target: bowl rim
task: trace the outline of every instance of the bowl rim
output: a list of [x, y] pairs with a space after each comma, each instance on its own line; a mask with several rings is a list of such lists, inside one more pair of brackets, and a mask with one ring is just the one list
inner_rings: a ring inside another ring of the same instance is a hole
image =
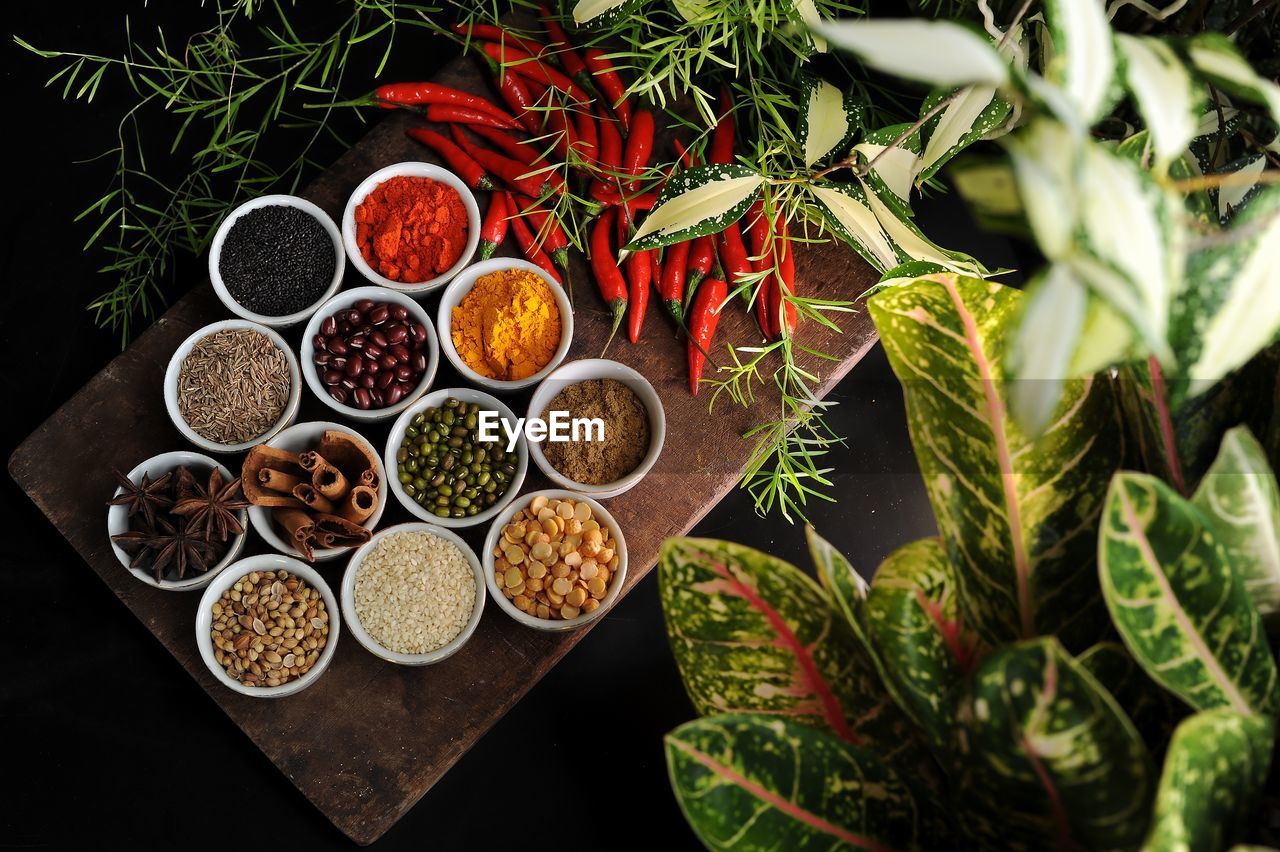
[[[440, 345], [430, 316], [417, 301], [403, 293], [374, 285], [368, 285], [340, 291], [332, 296], [313, 313], [305, 327], [299, 347], [299, 365], [307, 364], [302, 370], [304, 380], [314, 396], [337, 413], [355, 420], [373, 422], [392, 419], [428, 391], [435, 380], [440, 360]], [[428, 332], [428, 367], [415, 390], [395, 405], [377, 409], [363, 410], [338, 402], [330, 396], [323, 386], [312, 361], [315, 349], [313, 340], [326, 316], [338, 308], [331, 307], [334, 303], [345, 302], [343, 308], [363, 298], [369, 298], [376, 301], [389, 301], [405, 307]]]
[[[197, 329], [177, 346], [170, 357], [165, 373], [163, 388], [165, 406], [171, 421], [185, 439], [208, 452], [231, 454], [240, 453], [269, 440], [290, 425], [299, 412], [303, 379], [297, 356], [277, 330], [242, 317], [213, 322]], [[284, 353], [290, 372], [291, 386], [289, 396], [281, 416], [266, 432], [249, 441], [229, 445], [217, 444], [197, 434], [182, 417], [177, 404], [177, 384], [182, 362], [197, 342], [210, 334], [226, 329], [250, 329], [264, 334]]]
[[[625, 584], [628, 570], [628, 551], [625, 536], [614, 516], [593, 497], [565, 489], [543, 489], [522, 495], [518, 505], [513, 501], [494, 520], [486, 536], [482, 556], [485, 579], [490, 596], [505, 613], [523, 625], [533, 629], [551, 632], [563, 632], [577, 629], [600, 618], [615, 605]], [[555, 620], [541, 619], [520, 611], [498, 590], [494, 574], [496, 560], [492, 553], [502, 529], [518, 511], [538, 496], [587, 502], [593, 510], [593, 517], [601, 517], [608, 523], [617, 546], [615, 550], [619, 556], [619, 567], [600, 606], [594, 612], [581, 614], [572, 620]]]
[[[462, 179], [449, 169], [423, 161], [404, 161], [379, 168], [362, 181], [349, 196], [344, 211], [340, 229], [345, 250], [351, 263], [360, 274], [373, 284], [415, 297], [423, 296], [444, 286], [470, 263], [479, 245], [481, 223], [478, 203], [472, 191]], [[412, 284], [393, 281], [376, 272], [365, 260], [356, 242], [355, 229], [355, 210], [378, 185], [396, 176], [423, 177], [444, 182], [457, 191], [468, 214], [468, 234], [466, 246], [454, 265], [434, 278]]]
[[[211, 242], [208, 257], [208, 267], [210, 282], [215, 292], [226, 308], [239, 317], [271, 327], [289, 327], [304, 321], [340, 289], [345, 274], [346, 254], [340, 230], [329, 214], [313, 202], [298, 196], [287, 194], [272, 194], [248, 200], [235, 207], [225, 215]], [[220, 254], [227, 235], [236, 220], [251, 211], [265, 206], [292, 206], [311, 215], [319, 221], [331, 239], [335, 253], [335, 269], [332, 279], [319, 298], [306, 308], [287, 315], [273, 316], [257, 313], [241, 305], [231, 294], [220, 274]]]
[[[436, 321], [440, 349], [466, 382], [500, 392], [514, 392], [537, 384], [547, 377], [559, 367], [568, 353], [574, 333], [573, 307], [563, 287], [544, 270], [529, 261], [515, 258], [497, 257], [472, 264], [457, 275], [445, 288], [438, 307]], [[511, 269], [522, 269], [536, 274], [550, 287], [560, 311], [562, 330], [560, 343], [547, 364], [538, 372], [523, 379], [504, 381], [482, 376], [467, 365], [455, 348], [451, 338], [452, 308], [473, 288], [480, 277], [491, 273]]]
[[[380, 467], [379, 502], [373, 514], [361, 525], [371, 531], [375, 530], [385, 511], [389, 486], [385, 468], [374, 444], [350, 426], [332, 421], [314, 420], [295, 423], [271, 438], [276, 442], [295, 430], [300, 431], [304, 428], [315, 429], [323, 427], [320, 431], [337, 430], [353, 436], [365, 444], [371, 451]], [[303, 561], [301, 554], [284, 540], [274, 528], [268, 507], [251, 505], [248, 510], [250, 524], [276, 553]], [[316, 548], [313, 553], [315, 563], [330, 561], [352, 552], [355, 548]], [[269, 440], [268, 445], [274, 446]]]
[[515, 424], [519, 419], [512, 409], [499, 399], [481, 389], [466, 387], [439, 388], [421, 397], [411, 406], [402, 412], [390, 429], [382, 460], [386, 481], [391, 492], [405, 509], [421, 521], [449, 529], [459, 529], [484, 524], [502, 512], [510, 502], [516, 499], [527, 475], [529, 452], [528, 441], [522, 429], [517, 441], [516, 450], [518, 458], [516, 473], [503, 496], [488, 509], [466, 518], [441, 518], [430, 513], [405, 494], [396, 474], [390, 472], [398, 470], [395, 454], [405, 429], [413, 417], [420, 411], [454, 395], [466, 402], [476, 402], [484, 406], [494, 408], [504, 418]]
[[[442, 661], [453, 655], [469, 641], [477, 628], [484, 609], [488, 591], [483, 576], [483, 567], [475, 551], [457, 533], [434, 524], [418, 521], [409, 521], [384, 528], [354, 552], [344, 572], [340, 586], [344, 620], [350, 633], [362, 647], [375, 656], [392, 663], [410, 666], [426, 666]], [[360, 565], [378, 543], [392, 534], [404, 532], [427, 532], [452, 543], [462, 552], [472, 570], [476, 585], [475, 599], [471, 615], [466, 625], [449, 643], [432, 651], [416, 654], [393, 651], [377, 642], [364, 628], [355, 606], [355, 583]]]
[[[540, 416], [553, 399], [557, 381], [564, 381], [560, 389], [586, 381], [605, 378], [617, 378], [603, 371], [619, 372], [627, 378], [623, 381], [635, 392], [637, 384], [642, 390], [636, 393], [649, 414], [651, 435], [649, 448], [637, 467], [616, 481], [599, 485], [591, 485], [574, 481], [554, 468], [543, 454], [541, 442], [531, 442], [530, 454], [537, 468], [553, 482], [565, 489], [599, 499], [608, 499], [626, 492], [643, 480], [657, 462], [665, 445], [666, 429], [665, 410], [660, 396], [648, 379], [632, 367], [610, 359], [598, 358], [586, 358], [563, 363], [532, 393], [526, 413], [527, 420]], [[569, 380], [559, 379], [557, 374], [576, 369], [586, 370], [584, 378]]]
[[[238, 693], [256, 698], [278, 698], [298, 693], [311, 685], [326, 671], [335, 653], [341, 630], [341, 616], [339, 602], [325, 578], [312, 567], [299, 560], [277, 553], [267, 553], [245, 557], [228, 566], [205, 589], [194, 618], [197, 646], [206, 666], [218, 682]], [[320, 593], [330, 614], [328, 640], [315, 665], [298, 679], [275, 687], [247, 687], [227, 675], [214, 657], [210, 629], [212, 625], [212, 606], [220, 597], [222, 592], [244, 576], [256, 571], [277, 570], [285, 570], [303, 579]]]
[[[250, 527], [247, 508], [237, 513], [244, 532], [230, 537], [227, 552], [221, 560], [204, 573], [180, 580], [162, 580], [158, 582], [150, 572], [130, 566], [128, 556], [109, 536], [117, 534], [112, 529], [117, 528], [123, 531], [128, 529], [127, 508], [122, 505], [109, 505], [107, 515], [108, 541], [116, 558], [127, 571], [146, 585], [166, 591], [190, 591], [204, 588], [224, 569], [237, 560], [246, 543]], [[220, 470], [230, 481], [238, 478], [227, 466], [204, 454], [188, 450], [176, 450], [157, 454], [134, 466], [126, 476], [135, 483], [144, 472], [149, 474], [152, 469], [168, 466], [170, 472], [183, 465], [202, 465]], [[118, 485], [112, 494], [113, 499], [124, 490]]]

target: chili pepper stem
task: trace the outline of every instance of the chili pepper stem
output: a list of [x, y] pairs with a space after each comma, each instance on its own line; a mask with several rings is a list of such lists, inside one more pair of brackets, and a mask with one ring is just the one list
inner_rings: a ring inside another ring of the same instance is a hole
[[627, 310], [627, 300], [619, 298], [610, 301], [610, 309], [612, 316], [612, 325], [609, 337], [601, 351], [601, 357], [603, 357], [619, 329]]

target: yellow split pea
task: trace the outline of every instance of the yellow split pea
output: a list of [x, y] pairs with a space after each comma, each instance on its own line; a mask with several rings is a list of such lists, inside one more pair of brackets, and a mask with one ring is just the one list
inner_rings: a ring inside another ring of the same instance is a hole
[[481, 376], [502, 381], [513, 381], [526, 378], [540, 371], [551, 361], [561, 341], [562, 321], [559, 306], [550, 286], [538, 274], [522, 269], [508, 269], [481, 276], [452, 312], [451, 340], [462, 361]]

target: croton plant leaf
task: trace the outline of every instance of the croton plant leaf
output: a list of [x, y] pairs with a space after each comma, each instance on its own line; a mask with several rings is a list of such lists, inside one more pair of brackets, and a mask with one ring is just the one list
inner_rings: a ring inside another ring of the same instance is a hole
[[1106, 484], [1121, 462], [1122, 443], [1113, 399], [1106, 380], [1085, 379], [1068, 383], [1053, 417], [1039, 439], [1029, 439], [1008, 414], [1001, 357], [1022, 294], [997, 283], [952, 275], [934, 275], [882, 290], [867, 301], [892, 367], [903, 385], [911, 436], [946, 550], [955, 571], [959, 605], [967, 624], [992, 647], [1017, 638], [1055, 633], [1071, 647], [1083, 648], [1097, 640], [1105, 618], [1095, 581], [1087, 569], [1095, 556], [1095, 537]]
[[843, 554], [829, 542], [817, 533], [812, 526], [806, 526], [806, 537], [810, 553], [821, 586], [834, 608], [842, 614], [852, 630], [863, 642], [869, 652], [875, 653], [866, 634], [865, 615], [865, 600], [870, 587]]
[[1218, 455], [1193, 497], [1193, 502], [1208, 519], [1218, 539], [1226, 550], [1231, 567], [1242, 576], [1244, 585], [1258, 612], [1265, 617], [1280, 615], [1280, 490], [1263, 448], [1245, 425], [1226, 432]]
[[1185, 707], [1148, 676], [1122, 644], [1116, 641], [1105, 641], [1092, 646], [1078, 657], [1079, 662], [1113, 697], [1134, 724], [1153, 754], [1162, 753], [1166, 746], [1179, 719], [1186, 714]]
[[668, 735], [664, 744], [674, 792], [689, 824], [709, 850], [824, 850], [847, 849], [885, 850], [918, 848], [920, 812], [909, 786], [875, 754], [817, 729], [776, 717], [753, 715], [720, 715], [688, 722]]
[[987, 657], [973, 674], [971, 689], [958, 711], [963, 772], [958, 788], [974, 800], [971, 808], [966, 801], [967, 825], [986, 847], [1123, 849], [1136, 847], [1146, 831], [1148, 810], [1156, 785], [1156, 769], [1138, 732], [1107, 690], [1051, 636], [1009, 645]]
[[729, 224], [741, 218], [755, 199], [765, 178], [744, 166], [735, 164], [695, 166], [679, 172], [666, 182], [653, 209], [625, 248], [630, 251], [650, 249], [721, 231]]
[[896, 754], [911, 744], [905, 719], [886, 694], [873, 663], [841, 615], [828, 606], [818, 585], [794, 566], [762, 552], [735, 544], [710, 539], [674, 538], [663, 542], [659, 565], [659, 584], [669, 639], [688, 694], [700, 715], [751, 712], [789, 719], [827, 730], [850, 743], [872, 745], [886, 754]]
[[1102, 590], [1116, 627], [1133, 656], [1153, 678], [1197, 710], [1227, 707], [1242, 714], [1274, 714], [1280, 706], [1280, 684], [1260, 617], [1249, 598], [1242, 575], [1233, 570], [1226, 551], [1203, 514], [1157, 478], [1146, 474], [1124, 471], [1115, 476], [1108, 491], [1098, 547]]
[[1216, 852], [1227, 849], [1235, 834], [1257, 816], [1257, 804], [1266, 778], [1274, 744], [1275, 720], [1219, 708], [1196, 713], [1178, 725], [1166, 755], [1155, 803], [1150, 833], [1143, 846], [1144, 850], [1195, 850], [1199, 852]]
[[957, 603], [954, 572], [940, 539], [930, 538], [908, 544], [895, 551], [878, 567], [865, 602], [865, 621], [875, 653], [882, 666], [882, 674], [902, 710], [923, 729], [935, 750], [949, 749], [953, 734], [954, 714], [960, 688], [976, 660], [979, 642], [966, 628]]

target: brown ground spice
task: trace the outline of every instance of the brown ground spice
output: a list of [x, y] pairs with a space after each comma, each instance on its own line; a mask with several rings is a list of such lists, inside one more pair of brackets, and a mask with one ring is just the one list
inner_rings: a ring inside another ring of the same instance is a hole
[[545, 419], [551, 411], [567, 411], [570, 418], [600, 418], [604, 424], [604, 441], [586, 441], [546, 442], [541, 446], [545, 457], [554, 469], [575, 482], [587, 485], [604, 485], [617, 481], [637, 468], [647, 454], [650, 443], [650, 427], [648, 411], [636, 394], [622, 382], [612, 379], [584, 381], [567, 387], [554, 398], [542, 414]]

